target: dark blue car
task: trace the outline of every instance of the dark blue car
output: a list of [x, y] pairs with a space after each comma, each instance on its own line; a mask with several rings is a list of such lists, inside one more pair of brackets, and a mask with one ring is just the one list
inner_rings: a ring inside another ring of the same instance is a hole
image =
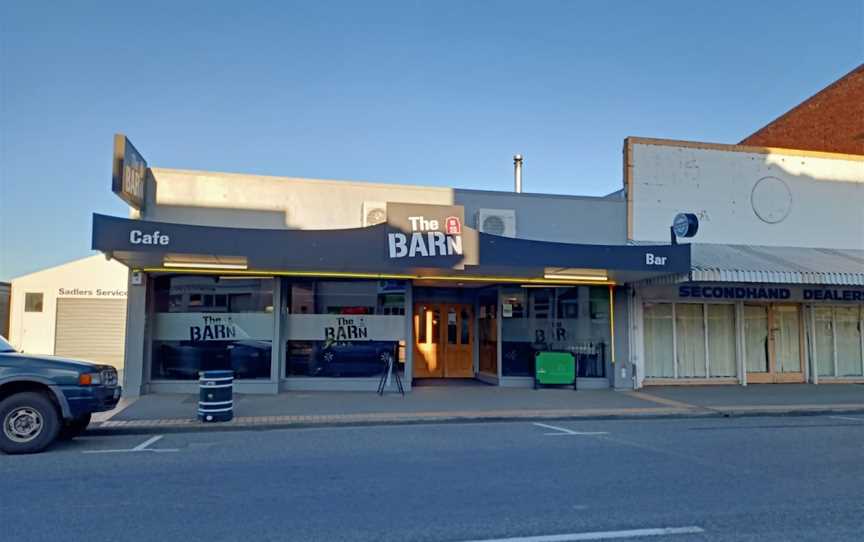
[[121, 395], [116, 368], [109, 366], [49, 356], [36, 356], [19, 353], [0, 336], [0, 425], [0, 451], [10, 454], [31, 453], [42, 451], [58, 438], [72, 438], [83, 432], [89, 425], [92, 413], [114, 409]]

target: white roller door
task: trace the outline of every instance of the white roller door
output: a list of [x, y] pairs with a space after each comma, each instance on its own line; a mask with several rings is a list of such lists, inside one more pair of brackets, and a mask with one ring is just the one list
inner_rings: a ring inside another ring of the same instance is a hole
[[58, 298], [57, 303], [55, 337], [55, 355], [109, 364], [122, 370], [124, 358], [126, 299]]

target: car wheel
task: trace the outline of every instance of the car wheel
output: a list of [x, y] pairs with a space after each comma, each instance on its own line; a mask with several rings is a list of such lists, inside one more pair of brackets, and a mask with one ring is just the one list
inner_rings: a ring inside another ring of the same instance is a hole
[[17, 454], [36, 453], [42, 451], [54, 441], [60, 429], [60, 424], [58, 412], [51, 400], [41, 393], [33, 392], [21, 392], [8, 397], [0, 403], [0, 422], [2, 426], [0, 430], [0, 450], [8, 454]]
[[87, 428], [91, 420], [91, 414], [88, 413], [84, 415], [65, 422], [58, 435], [58, 440], [70, 440], [82, 434]]

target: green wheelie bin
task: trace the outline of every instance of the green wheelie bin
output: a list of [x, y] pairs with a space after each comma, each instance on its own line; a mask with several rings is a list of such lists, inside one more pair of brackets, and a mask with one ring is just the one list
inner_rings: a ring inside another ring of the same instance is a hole
[[538, 389], [542, 385], [572, 385], [574, 390], [576, 389], [576, 361], [574, 356], [571, 352], [563, 351], [540, 351], [535, 354], [535, 368], [534, 389]]

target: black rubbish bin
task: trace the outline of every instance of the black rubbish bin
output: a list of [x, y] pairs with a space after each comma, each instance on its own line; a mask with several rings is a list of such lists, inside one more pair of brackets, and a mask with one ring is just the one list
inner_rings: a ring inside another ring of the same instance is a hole
[[233, 417], [233, 388], [234, 372], [230, 370], [213, 370], [199, 372], [199, 392], [198, 419], [204, 422], [221, 422], [230, 421]]

